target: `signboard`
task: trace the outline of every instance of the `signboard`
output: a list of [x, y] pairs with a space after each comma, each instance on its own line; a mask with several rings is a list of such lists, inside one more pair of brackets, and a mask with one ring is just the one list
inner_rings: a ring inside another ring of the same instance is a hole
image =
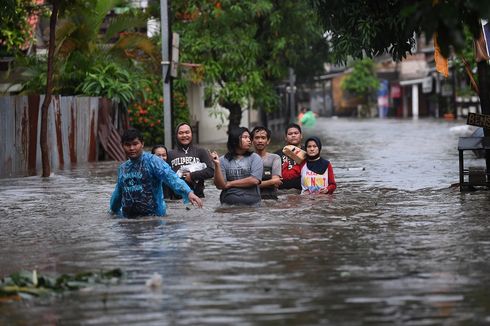
[[490, 129], [490, 115], [486, 115], [474, 113], [468, 113], [467, 120], [467, 124], [475, 126], [482, 127], [486, 129]]
[[424, 77], [422, 84], [422, 89], [423, 93], [431, 93], [433, 88], [433, 80], [432, 76], [430, 76], [425, 78]]

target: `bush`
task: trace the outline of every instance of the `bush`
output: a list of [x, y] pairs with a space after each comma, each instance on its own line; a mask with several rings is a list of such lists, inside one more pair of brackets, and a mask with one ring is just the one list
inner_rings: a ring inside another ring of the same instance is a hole
[[86, 74], [83, 82], [77, 89], [82, 94], [89, 96], [93, 96], [106, 97], [114, 102], [119, 103], [126, 107], [137, 97], [139, 91], [149, 84], [149, 80], [142, 77], [138, 71], [129, 69], [115, 62], [106, 61], [102, 61], [93, 66]]
[[[163, 87], [161, 79], [154, 77], [152, 81], [145, 87], [142, 95], [128, 106], [129, 122], [131, 126], [141, 131], [145, 140], [148, 145], [155, 144], [164, 144], [163, 109]], [[185, 95], [185, 87], [181, 87], [177, 84], [173, 91], [173, 98], [172, 105], [174, 122], [174, 126], [182, 122], [189, 122], [189, 111]]]

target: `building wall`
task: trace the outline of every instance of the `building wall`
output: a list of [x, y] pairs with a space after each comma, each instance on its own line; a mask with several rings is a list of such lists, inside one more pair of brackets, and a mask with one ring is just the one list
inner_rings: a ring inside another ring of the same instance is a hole
[[[198, 132], [198, 143], [221, 143], [227, 141], [228, 118], [229, 114], [228, 110], [218, 105], [211, 107], [206, 107], [204, 104], [204, 86], [195, 84], [189, 87], [187, 95], [192, 125], [197, 126]], [[260, 116], [258, 111], [245, 109], [242, 114], [241, 126], [249, 127], [260, 123]]]

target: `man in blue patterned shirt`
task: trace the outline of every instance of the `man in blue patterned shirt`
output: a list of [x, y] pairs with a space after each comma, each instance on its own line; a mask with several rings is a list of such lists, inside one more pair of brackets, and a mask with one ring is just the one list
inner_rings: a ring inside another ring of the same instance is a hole
[[151, 154], [143, 151], [144, 145], [144, 141], [140, 132], [135, 129], [127, 129], [122, 136], [122, 145], [126, 154], [129, 159], [120, 165], [118, 172], [118, 177], [116, 186], [111, 198], [110, 205], [111, 212], [124, 217], [132, 217], [154, 215], [163, 217], [166, 213], [166, 206], [163, 199], [162, 188], [162, 182], [183, 198], [185, 203], [191, 202], [195, 206], [202, 207], [202, 200], [196, 196], [186, 183], [177, 176], [166, 162]]

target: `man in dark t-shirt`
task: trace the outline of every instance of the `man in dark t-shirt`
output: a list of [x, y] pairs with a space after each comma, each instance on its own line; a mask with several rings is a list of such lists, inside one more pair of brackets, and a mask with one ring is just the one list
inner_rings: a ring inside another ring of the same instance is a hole
[[[193, 145], [192, 142], [193, 139], [192, 130], [188, 123], [180, 123], [176, 129], [176, 137], [177, 143], [175, 149], [169, 151], [167, 160], [172, 168], [185, 181], [198, 197], [204, 197], [204, 180], [207, 179], [212, 178], [214, 174], [214, 165], [208, 151], [202, 148]], [[172, 194], [170, 194], [171, 198], [180, 198]]]

